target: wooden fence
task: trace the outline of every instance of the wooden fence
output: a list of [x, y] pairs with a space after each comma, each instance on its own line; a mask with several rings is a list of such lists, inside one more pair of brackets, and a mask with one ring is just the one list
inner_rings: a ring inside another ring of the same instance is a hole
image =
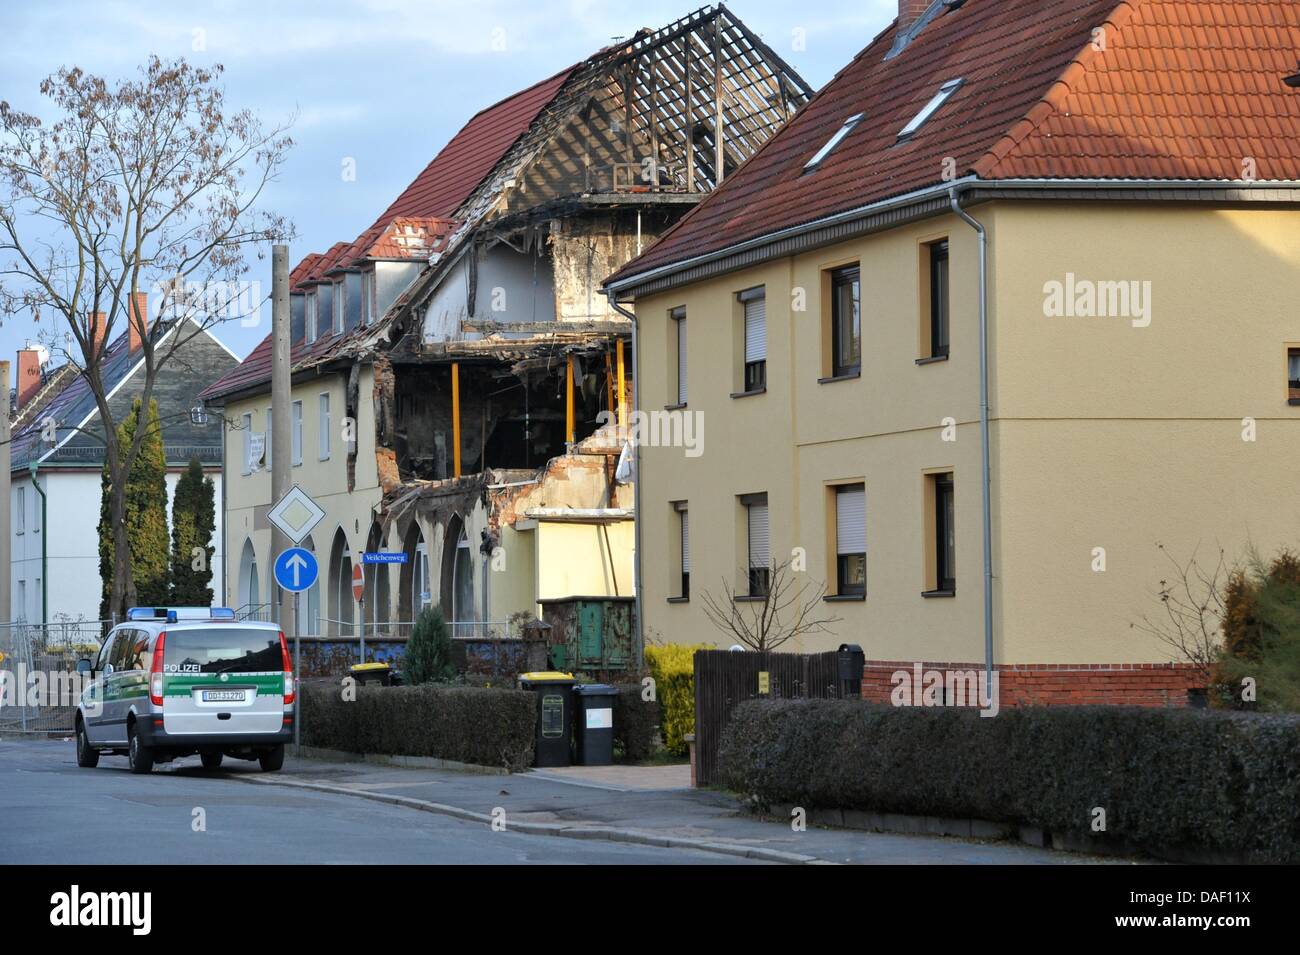
[[[694, 661], [696, 785], [705, 787], [718, 781], [718, 754], [722, 732], [735, 706], [742, 701], [763, 697], [782, 698], [853, 698], [859, 696], [862, 673], [862, 653], [857, 651], [855, 660], [841, 665], [845, 651], [804, 654], [770, 652], [703, 650], [695, 652]], [[764, 693], [762, 674], [767, 674]]]

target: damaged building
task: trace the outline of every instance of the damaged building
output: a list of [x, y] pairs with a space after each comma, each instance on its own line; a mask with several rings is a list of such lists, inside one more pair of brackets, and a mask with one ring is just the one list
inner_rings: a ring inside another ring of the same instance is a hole
[[[301, 630], [326, 638], [356, 634], [363, 612], [368, 630], [395, 635], [426, 605], [440, 605], [457, 636], [513, 633], [521, 620], [537, 618], [547, 601], [573, 597], [632, 598], [635, 509], [627, 469], [619, 470], [633, 386], [631, 325], [600, 292], [601, 281], [669, 228], [759, 148], [812, 94], [801, 78], [721, 4], [622, 41], [476, 114], [378, 219], [354, 241], [306, 257], [291, 275], [294, 481], [310, 493], [329, 515], [307, 542], [321, 560], [321, 580], [305, 602]], [[249, 615], [271, 612], [269, 432], [271, 343], [268, 337], [241, 365], [203, 393], [208, 404], [223, 407], [227, 423], [229, 601]], [[403, 551], [406, 564], [367, 566], [365, 604], [351, 599], [351, 567], [362, 551]]]

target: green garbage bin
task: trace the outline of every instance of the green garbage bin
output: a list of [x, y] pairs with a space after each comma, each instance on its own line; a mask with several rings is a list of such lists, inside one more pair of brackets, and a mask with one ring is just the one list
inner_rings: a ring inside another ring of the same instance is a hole
[[586, 684], [573, 687], [575, 710], [575, 747], [577, 764], [586, 766], [609, 765], [613, 763], [613, 707], [618, 691], [614, 686], [603, 684]]
[[540, 671], [521, 674], [519, 678], [519, 688], [534, 692], [538, 699], [538, 715], [534, 765], [538, 767], [567, 766], [571, 764], [572, 690], [575, 680], [571, 674], [554, 671]]

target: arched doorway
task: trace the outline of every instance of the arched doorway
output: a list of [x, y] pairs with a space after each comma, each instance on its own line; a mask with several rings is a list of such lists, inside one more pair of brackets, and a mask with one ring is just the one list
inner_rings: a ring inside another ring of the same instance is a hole
[[[306, 635], [321, 635], [321, 600], [322, 586], [321, 579], [322, 575], [318, 573], [316, 580], [306, 592], [300, 604], [302, 611], [302, 618], [299, 622], [300, 632]], [[308, 536], [300, 546], [317, 555], [319, 564], [319, 557], [312, 537]]]
[[326, 632], [336, 635], [352, 635], [354, 631], [355, 605], [351, 590], [352, 558], [349, 545], [344, 531], [340, 527], [336, 532], [331, 548], [329, 565], [327, 621]]
[[454, 516], [448, 524], [443, 548], [441, 602], [445, 617], [452, 623], [453, 635], [468, 635], [475, 627], [469, 626], [479, 619], [474, 599], [474, 576], [475, 553], [464, 522], [459, 516]]
[[[368, 623], [374, 623], [377, 631], [387, 630], [390, 620], [390, 598], [389, 565], [381, 563], [376, 563], [365, 566], [365, 614]], [[366, 545], [366, 552], [385, 551], [383, 531], [379, 523], [374, 522], [371, 526]]]
[[412, 519], [403, 537], [402, 546], [408, 561], [400, 567], [398, 619], [410, 623], [431, 600], [430, 593], [428, 547], [417, 521]]
[[246, 538], [241, 554], [239, 569], [238, 599], [241, 614], [259, 620], [266, 610], [262, 605], [258, 567], [255, 552], [251, 540]]

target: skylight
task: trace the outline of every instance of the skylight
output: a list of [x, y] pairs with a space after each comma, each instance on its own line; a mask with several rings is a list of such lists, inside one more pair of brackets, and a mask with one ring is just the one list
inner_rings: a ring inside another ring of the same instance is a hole
[[919, 130], [922, 125], [952, 96], [963, 83], [963, 78], [958, 78], [944, 83], [933, 97], [900, 132], [898, 136], [898, 140], [906, 140]]
[[805, 172], [815, 169], [864, 118], [865, 113], [858, 113], [846, 119], [842, 125], [822, 147], [808, 160], [804, 167]]

